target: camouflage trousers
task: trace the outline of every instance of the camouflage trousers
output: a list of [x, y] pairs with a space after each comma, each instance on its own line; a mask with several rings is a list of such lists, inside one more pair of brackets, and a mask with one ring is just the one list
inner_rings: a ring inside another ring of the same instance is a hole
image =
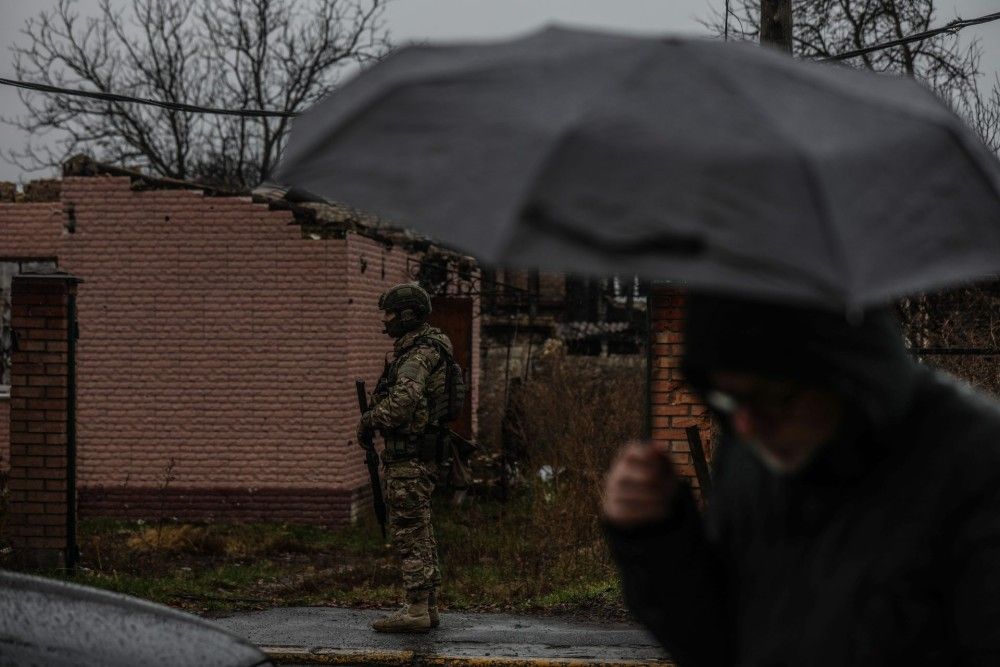
[[431, 498], [435, 483], [436, 466], [417, 460], [387, 461], [384, 466], [385, 498], [388, 511], [388, 520], [393, 548], [401, 564], [403, 585], [408, 594], [425, 591], [440, 585], [441, 579], [438, 558], [438, 552], [431, 521]]

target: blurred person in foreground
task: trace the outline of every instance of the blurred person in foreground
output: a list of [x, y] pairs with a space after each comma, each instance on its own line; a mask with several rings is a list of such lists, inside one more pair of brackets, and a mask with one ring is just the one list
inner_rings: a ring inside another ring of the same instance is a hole
[[675, 476], [667, 449], [659, 444], [632, 443], [623, 448], [607, 476], [603, 508], [609, 543], [620, 569], [627, 604], [683, 667], [1000, 665], [1000, 410], [994, 402], [912, 360], [889, 310], [873, 310], [853, 319], [832, 312], [701, 295], [689, 298], [683, 365], [686, 378], [719, 420], [721, 435], [716, 452], [713, 494], [702, 517], [687, 486]]

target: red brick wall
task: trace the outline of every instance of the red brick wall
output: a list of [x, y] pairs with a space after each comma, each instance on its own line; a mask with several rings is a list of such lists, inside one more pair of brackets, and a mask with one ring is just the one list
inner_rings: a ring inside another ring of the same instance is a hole
[[[55, 256], [60, 244], [64, 218], [59, 203], [26, 203], [16, 204], [12, 202], [0, 201], [0, 258], [50, 258]], [[0, 469], [7, 470], [9, 466], [9, 399], [0, 398]]]
[[275, 211], [244, 198], [214, 198], [189, 190], [134, 191], [126, 178], [65, 178], [57, 205], [0, 204], [0, 255], [57, 256], [60, 268], [83, 279], [79, 292], [78, 415], [81, 512], [109, 513], [117, 507], [132, 517], [162, 510], [171, 516], [197, 513], [217, 497], [220, 516], [265, 518], [271, 501], [304, 520], [338, 522], [347, 519], [364, 497], [367, 480], [360, 451], [353, 442], [357, 413], [354, 379], [359, 375], [374, 383], [391, 341], [381, 333], [376, 296], [387, 287], [406, 279], [406, 252], [351, 233], [344, 239], [305, 239], [288, 211]]
[[11, 365], [9, 508], [3, 525], [17, 560], [33, 566], [59, 567], [65, 564], [68, 529], [76, 520], [70, 521], [69, 430], [70, 399], [69, 362], [70, 300], [75, 291], [75, 279], [64, 276], [20, 276], [14, 279], [11, 324], [18, 341]]
[[684, 296], [682, 291], [662, 286], [652, 288], [649, 305], [652, 321], [653, 348], [650, 396], [652, 415], [652, 440], [668, 443], [679, 472], [690, 480], [692, 486], [698, 487], [698, 481], [692, 461], [685, 430], [688, 426], [698, 426], [707, 456], [711, 455], [712, 427], [705, 405], [685, 387], [680, 369], [684, 337]]
[[377, 296], [393, 285], [407, 279], [407, 255], [397, 249], [387, 249], [381, 244], [369, 238], [351, 235], [346, 240], [349, 259], [347, 263], [344, 308], [341, 316], [346, 328], [344, 335], [347, 344], [344, 350], [345, 374], [338, 382], [336, 400], [348, 408], [337, 412], [338, 429], [346, 434], [345, 446], [349, 447], [356, 463], [353, 480], [355, 486], [366, 486], [368, 481], [360, 450], [355, 443], [355, 429], [359, 413], [355, 388], [355, 379], [363, 378], [370, 392], [383, 369], [383, 361], [392, 348], [391, 340], [382, 333], [381, 313], [377, 308]]
[[22, 203], [0, 202], [0, 257], [20, 257], [24, 258], [47, 257], [54, 257], [61, 246], [65, 218], [60, 202], [34, 203]]

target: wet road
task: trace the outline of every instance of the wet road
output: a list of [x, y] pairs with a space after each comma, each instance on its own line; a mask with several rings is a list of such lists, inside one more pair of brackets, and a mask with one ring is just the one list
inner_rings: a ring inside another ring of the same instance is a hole
[[289, 649], [292, 660], [278, 658], [283, 662], [302, 662], [293, 656], [326, 654], [334, 664], [475, 664], [483, 664], [494, 660], [502, 664], [586, 663], [607, 665], [665, 661], [666, 656], [653, 639], [642, 629], [632, 624], [576, 622], [552, 618], [489, 614], [443, 613], [441, 627], [424, 635], [393, 635], [374, 633], [368, 625], [385, 611], [317, 607], [297, 607], [242, 614], [212, 620], [217, 624], [247, 638], [261, 647]]

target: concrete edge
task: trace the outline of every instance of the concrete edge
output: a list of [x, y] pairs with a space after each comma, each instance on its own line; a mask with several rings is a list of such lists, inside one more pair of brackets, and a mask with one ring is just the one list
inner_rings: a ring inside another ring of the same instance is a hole
[[260, 650], [267, 654], [275, 663], [298, 664], [341, 665], [375, 665], [389, 667], [408, 667], [413, 664], [415, 654], [411, 651], [380, 651], [376, 650], [360, 651], [318, 648], [314, 649], [294, 647], [278, 647], [260, 646]]
[[478, 656], [420, 655], [413, 651], [351, 650], [319, 648], [281, 647], [261, 646], [261, 650], [276, 662], [288, 664], [344, 665], [378, 667], [408, 667], [415, 665], [430, 667], [486, 667], [490, 666], [509, 667], [676, 667], [675, 663], [665, 660], [632, 660], [612, 661], [597, 659], [551, 658], [523, 658], [492, 656]]

